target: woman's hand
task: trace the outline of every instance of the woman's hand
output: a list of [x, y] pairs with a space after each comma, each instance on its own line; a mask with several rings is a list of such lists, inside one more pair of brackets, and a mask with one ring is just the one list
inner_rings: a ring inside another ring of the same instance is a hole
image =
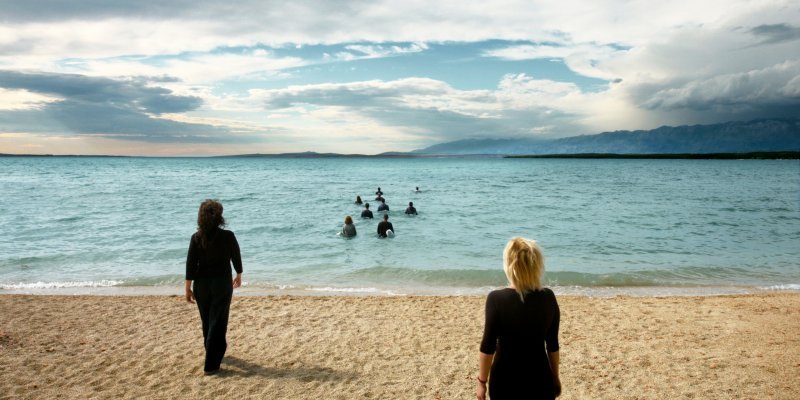
[[185, 283], [185, 297], [187, 302], [193, 304], [195, 303], [195, 297], [192, 290], [192, 280], [186, 280]]
[[486, 400], [486, 396], [487, 388], [486, 383], [483, 383], [479, 381], [477, 383], [476, 390], [476, 394], [477, 400]]
[[232, 287], [235, 288], [239, 288], [241, 285], [241, 273], [237, 273], [235, 277], [232, 282]]

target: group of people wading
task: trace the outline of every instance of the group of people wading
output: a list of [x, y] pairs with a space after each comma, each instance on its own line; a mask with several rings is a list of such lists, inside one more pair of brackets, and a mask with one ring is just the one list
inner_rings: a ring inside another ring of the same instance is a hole
[[[389, 207], [386, 203], [382, 190], [379, 186], [375, 192], [376, 196], [375, 201], [381, 202], [377, 209], [378, 212], [384, 212], [383, 219], [377, 226], [377, 233], [379, 237], [384, 238], [393, 236], [394, 232], [394, 228], [391, 222], [389, 222]], [[352, 217], [349, 215], [345, 217], [344, 224], [339, 234], [344, 237], [354, 237], [357, 233]], [[359, 205], [364, 205], [361, 215], [361, 219], [370, 219], [374, 218], [373, 214], [368, 203], [363, 202], [359, 194], [357, 195], [354, 204]], [[418, 215], [417, 211], [412, 202], [409, 202], [405, 212], [406, 215]], [[415, 192], [420, 193], [419, 187], [416, 187]]]
[[[543, 288], [544, 258], [541, 250], [535, 241], [515, 236], [508, 242], [503, 252], [503, 265], [509, 286], [489, 293], [486, 300], [484, 330], [479, 349], [479, 362], [476, 380], [476, 398], [485, 400], [487, 393], [494, 400], [523, 398], [532, 399], [553, 399], [561, 394], [561, 384], [559, 376], [559, 348], [558, 335], [560, 320], [560, 310], [554, 294], [549, 288]], [[224, 229], [223, 206], [216, 200], [207, 200], [200, 204], [197, 221], [197, 230], [191, 237], [186, 264], [185, 299], [190, 303], [196, 303], [200, 314], [205, 350], [204, 375], [218, 374], [227, 346], [226, 335], [233, 290], [242, 284], [242, 260], [238, 243], [233, 232]], [[234, 277], [231, 267], [237, 272]]]

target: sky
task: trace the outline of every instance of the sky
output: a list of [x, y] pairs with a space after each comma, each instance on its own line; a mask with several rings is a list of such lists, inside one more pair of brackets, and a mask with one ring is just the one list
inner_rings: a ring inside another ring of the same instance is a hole
[[98, 2], [93, 0], [0, 0], [0, 154], [88, 154], [190, 156], [313, 151], [368, 154], [418, 149], [444, 142], [474, 138], [552, 138], [621, 130], [650, 129], [665, 125], [707, 124], [738, 120], [800, 116], [800, 2], [795, 0], [551, 1], [281, 1], [151, 0]]

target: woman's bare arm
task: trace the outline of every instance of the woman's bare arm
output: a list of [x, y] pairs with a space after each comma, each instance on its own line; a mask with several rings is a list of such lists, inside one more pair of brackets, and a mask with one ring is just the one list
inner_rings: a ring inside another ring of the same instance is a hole
[[494, 356], [493, 354], [486, 354], [480, 351], [479, 364], [479, 370], [477, 378], [476, 396], [478, 400], [486, 400], [486, 391], [487, 387], [486, 384], [488, 381], [490, 371]]

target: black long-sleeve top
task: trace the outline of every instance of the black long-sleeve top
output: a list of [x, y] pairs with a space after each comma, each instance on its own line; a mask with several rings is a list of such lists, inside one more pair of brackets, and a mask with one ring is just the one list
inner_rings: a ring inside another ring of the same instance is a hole
[[242, 262], [239, 245], [233, 232], [217, 228], [208, 234], [205, 247], [203, 247], [197, 233], [192, 235], [187, 256], [186, 267], [186, 280], [194, 280], [200, 278], [231, 277], [231, 272], [230, 268], [231, 262], [237, 273], [243, 273]]
[[525, 299], [523, 303], [515, 289], [507, 288], [493, 291], [487, 296], [485, 329], [480, 349], [483, 354], [495, 354], [490, 373], [489, 391], [492, 398], [532, 398], [553, 399], [553, 377], [547, 353], [559, 351], [558, 334], [560, 319], [560, 311], [554, 294], [549, 288], [525, 293]]

